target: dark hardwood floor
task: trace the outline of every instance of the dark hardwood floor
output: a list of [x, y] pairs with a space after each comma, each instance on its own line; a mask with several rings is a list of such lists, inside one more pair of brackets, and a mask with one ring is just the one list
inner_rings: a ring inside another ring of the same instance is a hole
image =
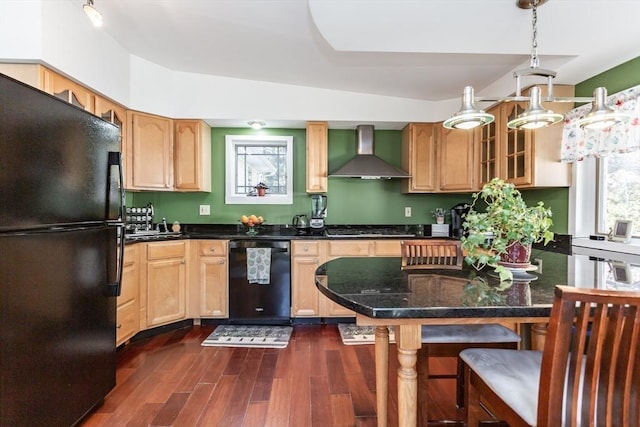
[[[287, 349], [257, 349], [214, 347], [201, 347], [201, 343], [215, 327], [199, 326], [171, 331], [149, 338], [132, 342], [118, 350], [117, 386], [97, 409], [84, 420], [82, 427], [105, 426], [213, 426], [236, 427], [268, 426], [283, 427], [376, 426], [374, 345], [342, 345], [336, 325], [296, 325]], [[429, 389], [431, 400], [430, 419], [462, 420], [462, 412], [455, 408], [454, 382], [450, 380], [431, 380]], [[396, 357], [391, 357], [390, 375], [389, 426], [397, 426], [395, 377], [398, 363]], [[432, 372], [455, 370], [455, 359], [435, 359], [430, 363]]]

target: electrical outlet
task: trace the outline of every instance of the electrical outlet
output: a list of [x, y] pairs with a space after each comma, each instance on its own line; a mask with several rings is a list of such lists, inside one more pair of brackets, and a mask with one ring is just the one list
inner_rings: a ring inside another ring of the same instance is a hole
[[199, 215], [210, 215], [210, 205], [200, 205], [199, 208]]
[[405, 217], [411, 217], [412, 215], [412, 208], [410, 207], [405, 207]]

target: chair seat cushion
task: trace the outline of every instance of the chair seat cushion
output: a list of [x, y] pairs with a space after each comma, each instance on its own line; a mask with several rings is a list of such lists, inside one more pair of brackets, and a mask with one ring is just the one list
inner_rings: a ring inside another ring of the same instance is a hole
[[465, 349], [460, 354], [461, 358], [487, 385], [497, 395], [523, 419], [530, 425], [535, 426], [537, 422], [537, 410], [539, 381], [541, 368], [542, 352], [522, 350], [486, 349]]
[[491, 343], [520, 342], [520, 336], [508, 328], [498, 324], [464, 324], [460, 325], [422, 325], [422, 344], [470, 343]]

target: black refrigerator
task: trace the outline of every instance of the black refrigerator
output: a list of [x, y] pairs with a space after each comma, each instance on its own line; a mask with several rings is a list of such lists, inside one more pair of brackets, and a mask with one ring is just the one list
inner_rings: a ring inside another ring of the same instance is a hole
[[115, 341], [116, 297], [120, 290], [122, 250], [120, 243], [124, 203], [119, 131], [117, 127], [68, 103], [0, 74], [0, 426], [73, 426], [103, 399], [115, 385], [116, 354]]

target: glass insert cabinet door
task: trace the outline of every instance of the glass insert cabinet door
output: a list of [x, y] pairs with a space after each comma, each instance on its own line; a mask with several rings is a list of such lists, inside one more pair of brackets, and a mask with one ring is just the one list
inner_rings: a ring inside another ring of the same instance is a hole
[[225, 135], [225, 204], [293, 204], [293, 136], [234, 135]]
[[503, 155], [504, 167], [502, 170], [505, 180], [516, 185], [524, 185], [531, 184], [532, 180], [532, 165], [533, 149], [532, 144], [533, 132], [530, 130], [519, 130], [507, 128], [505, 124], [525, 111], [525, 104], [509, 102], [502, 105], [506, 110], [502, 117], [507, 117], [504, 126], [505, 134]]

